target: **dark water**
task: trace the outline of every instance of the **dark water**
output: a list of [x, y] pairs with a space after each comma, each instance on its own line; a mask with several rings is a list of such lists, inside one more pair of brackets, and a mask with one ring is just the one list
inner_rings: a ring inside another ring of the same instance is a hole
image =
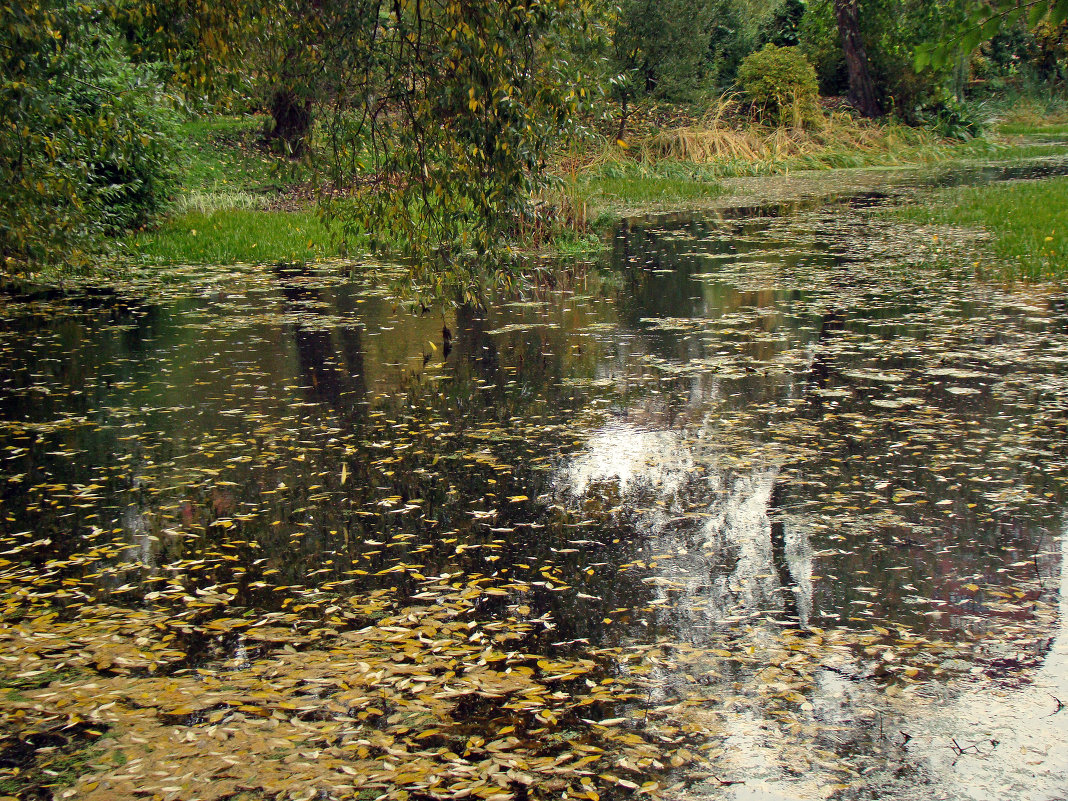
[[[296, 637], [330, 624], [323, 605], [386, 587], [408, 602], [432, 579], [482, 579], [504, 589], [478, 609], [487, 624], [517, 615], [538, 625], [525, 649], [577, 657], [637, 645], [662, 647], [675, 661], [647, 681], [650, 703], [679, 697], [696, 684], [725, 704], [718, 721], [699, 720], [735, 785], [699, 776], [674, 794], [726, 793], [736, 798], [869, 797], [876, 791], [967, 798], [1009, 786], [1026, 798], [1056, 798], [1066, 767], [1048, 752], [1021, 778], [989, 748], [963, 755], [990, 773], [962, 779], [930, 754], [955, 756], [926, 715], [979, 686], [1010, 695], [1033, 682], [1057, 648], [1068, 419], [1068, 319], [1063, 296], [1043, 288], [1002, 288], [921, 263], [942, 261], [971, 246], [950, 232], [909, 229], [871, 215], [866, 203], [841, 203], [780, 216], [676, 216], [628, 223], [616, 234], [604, 264], [577, 266], [556, 285], [497, 300], [485, 314], [466, 307], [413, 314], [377, 280], [344, 281], [324, 273], [242, 270], [107, 294], [11, 295], [0, 303], [1, 581], [11, 622], [42, 604], [75, 622], [84, 604], [170, 614], [173, 657], [151, 670], [174, 673], [270, 655], [280, 642], [259, 641], [212, 622], [286, 614], [312, 603], [290, 626]], [[741, 638], [759, 653], [761, 637], [784, 637], [822, 660], [782, 715], [756, 701], [787, 669], [743, 659], [725, 672], [709, 666], [712, 653]], [[788, 769], [805, 742], [805, 770]]]

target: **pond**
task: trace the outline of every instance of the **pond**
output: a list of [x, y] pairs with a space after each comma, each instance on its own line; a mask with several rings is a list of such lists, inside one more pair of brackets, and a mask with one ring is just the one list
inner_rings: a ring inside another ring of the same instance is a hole
[[1061, 798], [1068, 778], [1068, 632], [1064, 632], [1068, 303], [1049, 287], [999, 287], [946, 265], [977, 242], [967, 232], [906, 227], [877, 214], [880, 200], [865, 196], [803, 206], [636, 218], [622, 224], [601, 263], [568, 265], [555, 283], [475, 308], [412, 310], [389, 290], [388, 268], [348, 280], [330, 269], [191, 269], [171, 284], [149, 278], [114, 291], [10, 292], [0, 302], [0, 452], [3, 456], [0, 790], [30, 798], [588, 798]]

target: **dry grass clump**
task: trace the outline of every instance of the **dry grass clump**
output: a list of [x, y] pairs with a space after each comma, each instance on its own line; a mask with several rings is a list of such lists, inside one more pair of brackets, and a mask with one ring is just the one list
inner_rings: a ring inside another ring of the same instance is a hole
[[546, 231], [584, 234], [606, 216], [623, 209], [659, 208], [704, 202], [725, 192], [722, 177], [770, 175], [794, 170], [896, 165], [934, 161], [960, 152], [961, 144], [942, 139], [935, 133], [893, 122], [858, 119], [841, 104], [827, 100], [790, 124], [776, 126], [759, 123], [751, 103], [730, 92], [711, 102], [700, 116], [679, 108], [639, 107], [628, 117], [626, 142], [617, 140], [618, 123], [601, 121], [582, 139], [557, 156], [551, 172], [560, 180], [542, 192], [538, 200]]
[[756, 124], [745, 114], [733, 96], [723, 96], [695, 125], [685, 125], [657, 131], [641, 140], [639, 150], [642, 158], [679, 160], [702, 164], [713, 162], [775, 162], [802, 157], [889, 154], [900, 148], [935, 145], [939, 140], [930, 133], [896, 124], [878, 123], [858, 119], [845, 112], [833, 110], [810, 116], [803, 125], [772, 127]]
[[1003, 126], [1011, 126], [1032, 127], [1068, 124], [1068, 103], [1062, 98], [1052, 98], [1020, 97], [1012, 105], [998, 114], [998, 122]]

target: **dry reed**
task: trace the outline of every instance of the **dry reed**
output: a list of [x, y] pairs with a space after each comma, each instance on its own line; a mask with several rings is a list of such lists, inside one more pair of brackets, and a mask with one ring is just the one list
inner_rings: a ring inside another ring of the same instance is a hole
[[741, 113], [734, 96], [727, 95], [720, 98], [696, 125], [676, 127], [651, 133], [640, 144], [642, 159], [670, 159], [703, 164], [721, 161], [776, 162], [801, 157], [812, 157], [829, 151], [850, 152], [860, 155], [879, 153], [890, 154], [902, 146], [916, 147], [936, 144], [938, 138], [926, 132], [894, 124], [878, 123], [857, 119], [842, 111], [831, 111], [808, 117], [803, 124], [773, 127], [757, 124]]

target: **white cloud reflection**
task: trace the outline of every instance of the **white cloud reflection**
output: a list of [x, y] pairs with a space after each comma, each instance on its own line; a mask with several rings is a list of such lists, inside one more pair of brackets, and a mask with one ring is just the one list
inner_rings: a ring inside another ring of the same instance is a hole
[[[778, 468], [765, 464], [745, 470], [719, 467], [708, 444], [671, 430], [650, 430], [615, 420], [590, 436], [585, 449], [559, 470], [554, 480], [562, 499], [573, 504], [600, 491], [638, 511], [638, 532], [653, 557], [647, 581], [655, 586], [661, 623], [681, 642], [702, 646], [702, 633], [745, 621], [765, 627], [769, 644], [779, 629], [763, 620], [792, 614], [803, 624], [813, 616], [812, 551], [804, 518], [779, 509], [776, 487]], [[1041, 669], [1013, 673], [1019, 680], [1012, 687], [955, 677], [889, 698], [884, 687], [870, 678], [848, 651], [829, 652], [816, 671], [796, 725], [817, 733], [824, 749], [836, 740], [841, 754], [855, 753], [868, 767], [862, 791], [846, 791], [842, 798], [971, 801], [1065, 801], [1068, 797], [1068, 706], [1056, 712], [1058, 699], [1068, 705], [1068, 529], [1061, 538], [1060, 624]], [[752, 699], [692, 712], [691, 723], [707, 717], [710, 736], [718, 740], [723, 776], [742, 782], [724, 787], [714, 778], [678, 793], [678, 799], [724, 798], [733, 801], [805, 801], [840, 796], [843, 777], [804, 749], [790, 752], [778, 727]], [[723, 699], [745, 697], [744, 681], [759, 681], [758, 676], [716, 672], [721, 665], [710, 652], [702, 689]], [[682, 678], [665, 673], [657, 677], [667, 696], [686, 685]], [[703, 669], [693, 662], [688, 669], [696, 673]]]
[[556, 474], [556, 486], [562, 495], [575, 501], [601, 489], [639, 511], [639, 533], [657, 566], [646, 581], [656, 586], [661, 600], [671, 600], [662, 613], [683, 640], [700, 640], [701, 630], [755, 615], [788, 613], [806, 623], [812, 611], [811, 550], [802, 522], [777, 507], [775, 486], [780, 474], [774, 465], [759, 464], [745, 472], [719, 467], [701, 438], [691, 441], [672, 430], [649, 430], [629, 423], [613, 421], [591, 435], [584, 450]]

